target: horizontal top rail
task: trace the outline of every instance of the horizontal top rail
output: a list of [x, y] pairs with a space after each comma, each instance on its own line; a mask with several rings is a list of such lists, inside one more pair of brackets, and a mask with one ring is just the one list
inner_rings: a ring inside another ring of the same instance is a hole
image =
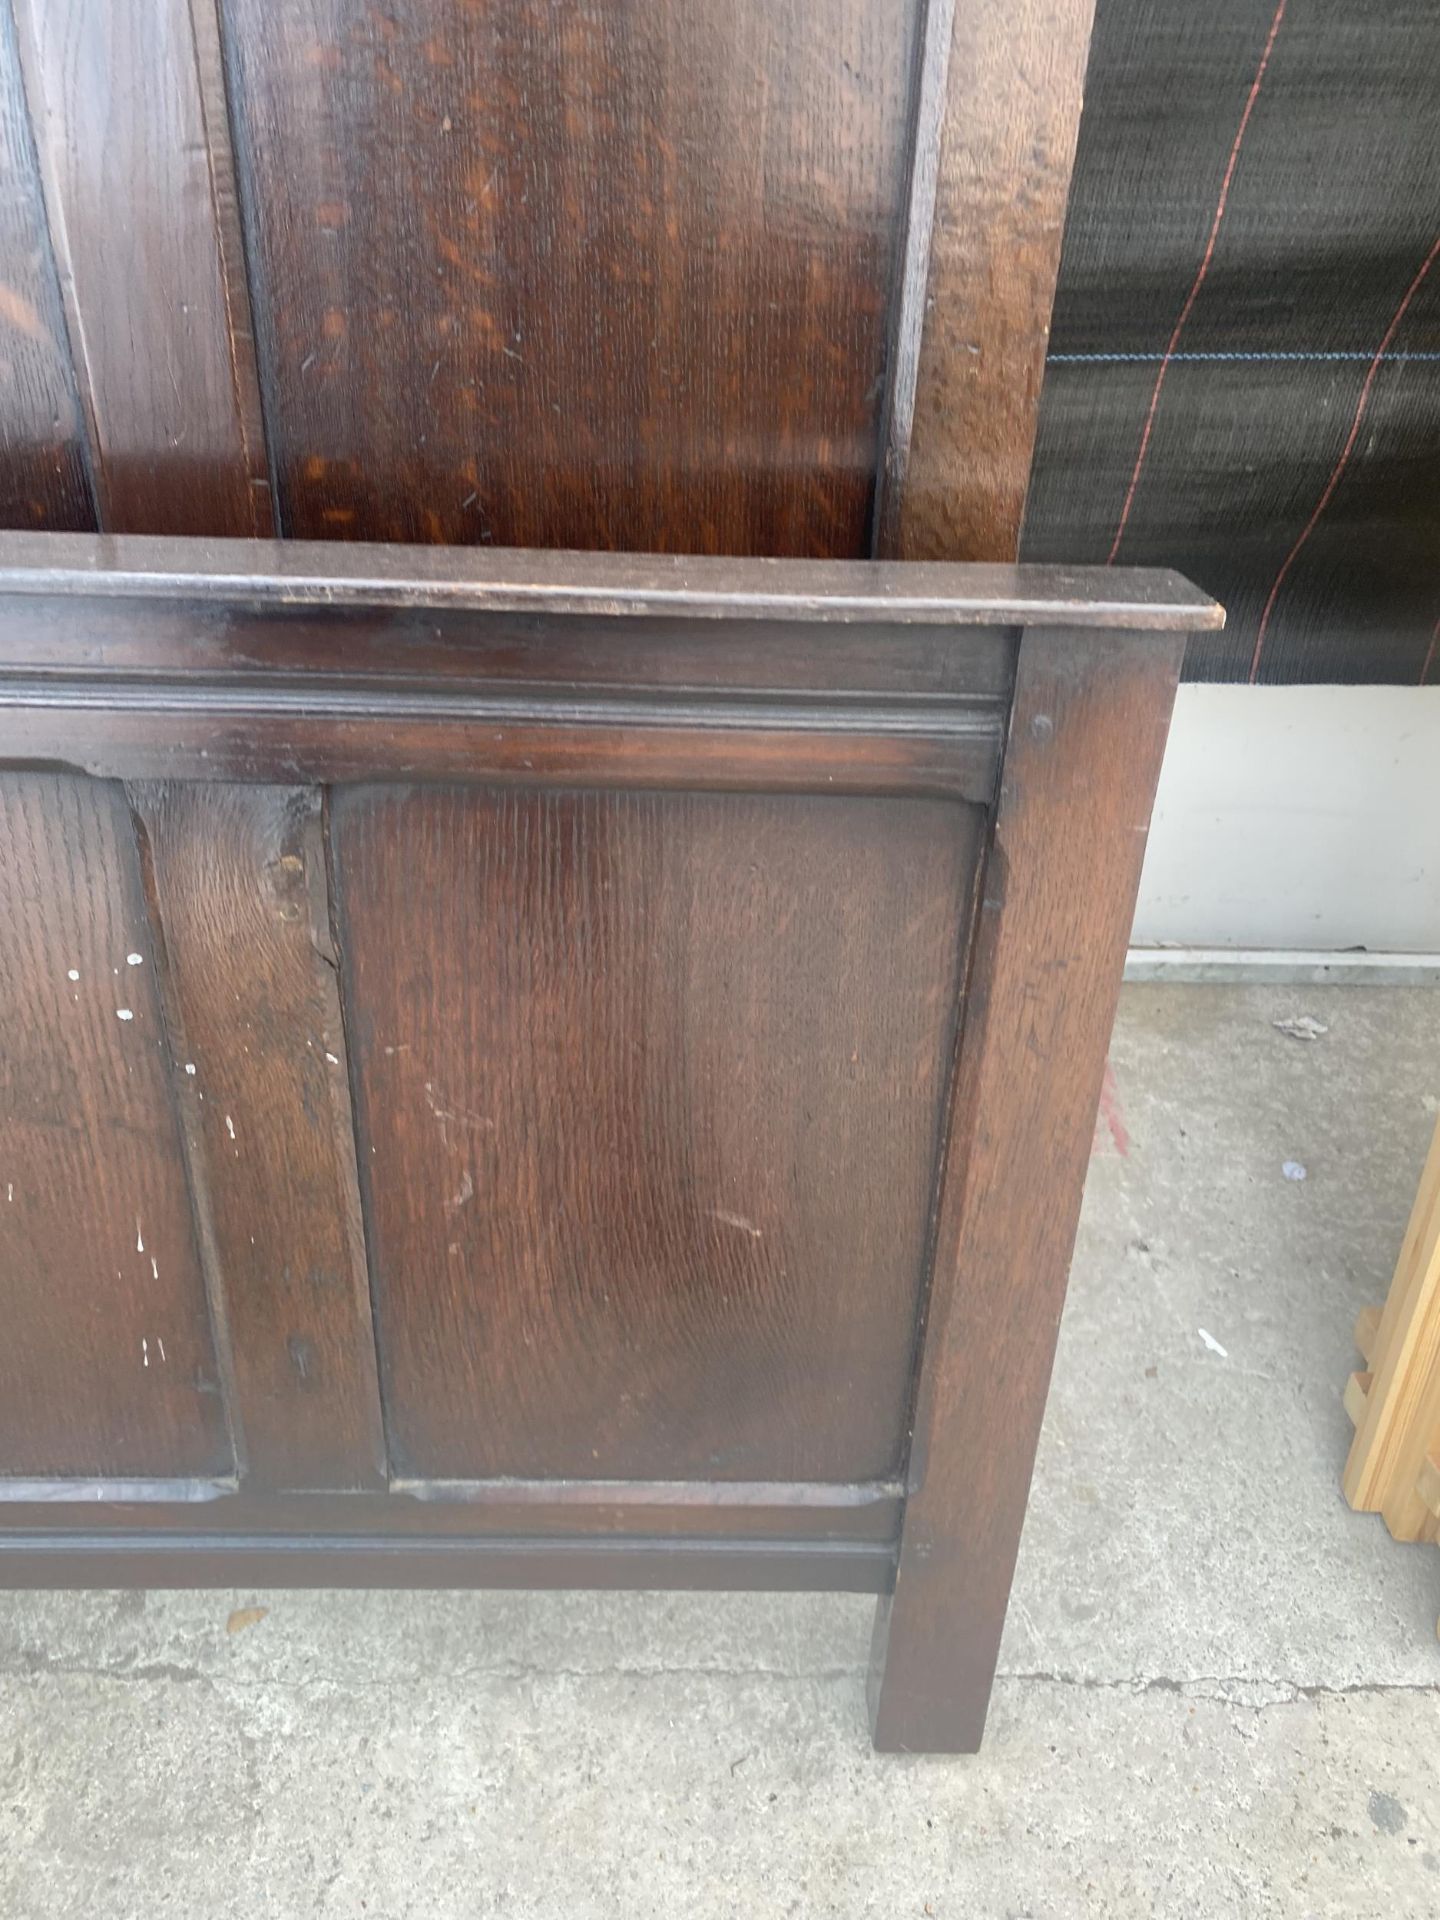
[[562, 615], [588, 615], [984, 626], [1060, 626], [1162, 631], [1219, 629], [1225, 610], [1177, 573], [1160, 569], [764, 559], [316, 542], [279, 542], [111, 535], [0, 533], [0, 602], [7, 596], [117, 596], [170, 601], [214, 594], [269, 606], [362, 606]]

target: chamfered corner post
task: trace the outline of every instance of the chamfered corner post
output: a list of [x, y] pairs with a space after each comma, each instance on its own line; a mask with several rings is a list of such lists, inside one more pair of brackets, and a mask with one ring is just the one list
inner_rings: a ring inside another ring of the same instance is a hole
[[975, 1752], [983, 1733], [1052, 1364], [1097, 1108], [1149, 822], [1184, 645], [1183, 634], [1033, 628], [1021, 635], [1009, 733], [993, 823], [942, 1161], [936, 1233], [895, 1587], [877, 1611], [868, 1690], [874, 1743], [880, 1751]]

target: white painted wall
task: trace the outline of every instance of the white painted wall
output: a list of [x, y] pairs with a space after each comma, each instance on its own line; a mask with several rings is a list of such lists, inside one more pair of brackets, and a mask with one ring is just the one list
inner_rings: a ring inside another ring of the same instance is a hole
[[1180, 689], [1154, 815], [1135, 922], [1134, 944], [1335, 950], [1361, 946], [1373, 951], [1440, 953], [1440, 688], [1186, 686]]

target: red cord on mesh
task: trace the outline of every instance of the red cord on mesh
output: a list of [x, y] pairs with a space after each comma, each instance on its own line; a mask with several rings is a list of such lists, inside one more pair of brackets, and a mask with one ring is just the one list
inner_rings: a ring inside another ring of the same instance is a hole
[[1368, 367], [1345, 444], [1314, 510], [1280, 567], [1264, 606], [1256, 636], [1249, 677], [1251, 685], [1256, 681], [1267, 631], [1282, 585], [1290, 569], [1326, 509], [1346, 470], [1355, 447], [1373, 386], [1381, 364], [1415, 295], [1440, 252], [1440, 236], [1438, 236], [1404, 294]]
[[1288, 1], [1279, 0], [1245, 104], [1231, 149], [1205, 250], [1193, 283], [1176, 322], [1158, 370], [1142, 432], [1141, 440], [1113, 542], [1105, 564], [1114, 564], [1121, 543], [1144, 466], [1163, 386], [1174, 354], [1211, 265], [1239, 155]]
[[1430, 671], [1436, 657], [1437, 649], [1440, 645], [1440, 621], [1437, 622], [1431, 637], [1429, 648], [1420, 675], [1418, 684], [1423, 687], [1428, 684]]

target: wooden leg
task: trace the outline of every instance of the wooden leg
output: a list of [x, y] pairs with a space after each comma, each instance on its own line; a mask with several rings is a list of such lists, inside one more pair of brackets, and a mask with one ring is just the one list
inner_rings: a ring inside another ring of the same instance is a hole
[[1048, 1384], [1149, 817], [1183, 647], [1180, 639], [1053, 631], [1026, 632], [988, 864], [946, 1150], [896, 1587], [877, 1617], [869, 1691], [875, 1745], [884, 1751], [974, 1752], [983, 1731]]

